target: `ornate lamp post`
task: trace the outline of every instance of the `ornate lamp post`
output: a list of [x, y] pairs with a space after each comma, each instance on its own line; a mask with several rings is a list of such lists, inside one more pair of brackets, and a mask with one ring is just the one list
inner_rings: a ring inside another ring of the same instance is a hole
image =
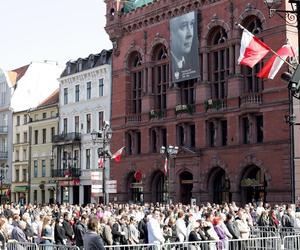
[[110, 159], [112, 155], [110, 151], [110, 146], [112, 135], [112, 130], [108, 122], [104, 120], [104, 123], [102, 127], [98, 132], [94, 130], [93, 130], [91, 134], [92, 140], [94, 144], [96, 143], [100, 145], [97, 152], [98, 155], [98, 159], [103, 159], [103, 175], [102, 179], [103, 179], [102, 185], [103, 189], [103, 198], [104, 204], [108, 204], [109, 202], [109, 193], [107, 192], [106, 185], [106, 181], [109, 180], [110, 176], [110, 166], [106, 166], [106, 159]]
[[160, 150], [160, 154], [164, 155], [166, 163], [165, 161], [165, 165], [166, 164], [165, 168], [166, 174], [165, 173], [166, 181], [166, 187], [167, 195], [166, 199], [167, 203], [170, 203], [170, 160], [171, 158], [175, 158], [178, 153], [178, 146], [174, 146], [170, 145], [166, 148], [165, 146], [161, 146]]

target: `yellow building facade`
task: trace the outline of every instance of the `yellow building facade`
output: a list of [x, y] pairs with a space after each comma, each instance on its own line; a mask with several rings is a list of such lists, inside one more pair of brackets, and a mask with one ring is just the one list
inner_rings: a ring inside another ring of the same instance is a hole
[[30, 174], [30, 202], [34, 204], [47, 204], [56, 202], [56, 181], [52, 179], [52, 170], [54, 166], [54, 161], [52, 147], [53, 136], [57, 133], [58, 125], [58, 91], [57, 91], [43, 103], [36, 108], [30, 111], [30, 118], [31, 144]]

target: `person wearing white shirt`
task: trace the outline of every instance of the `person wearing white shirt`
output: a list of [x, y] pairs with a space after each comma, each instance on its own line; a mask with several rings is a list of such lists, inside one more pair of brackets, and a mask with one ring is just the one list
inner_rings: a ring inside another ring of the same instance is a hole
[[163, 233], [160, 227], [160, 225], [159, 218], [160, 214], [159, 210], [155, 209], [152, 214], [152, 215], [147, 223], [148, 235], [148, 240], [149, 244], [163, 244], [165, 240], [163, 236]]
[[185, 222], [183, 218], [184, 218], [184, 214], [183, 211], [179, 211], [178, 214], [178, 219], [176, 221], [176, 230], [177, 236], [179, 240], [179, 242], [184, 242], [187, 238], [187, 228]]

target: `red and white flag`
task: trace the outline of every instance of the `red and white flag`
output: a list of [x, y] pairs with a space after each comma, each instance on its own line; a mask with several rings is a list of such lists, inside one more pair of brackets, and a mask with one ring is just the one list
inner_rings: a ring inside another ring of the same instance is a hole
[[168, 159], [166, 156], [164, 164], [164, 173], [166, 177], [168, 170]]
[[99, 157], [98, 160], [98, 167], [100, 168], [104, 168], [104, 158], [103, 157]]
[[243, 28], [243, 33], [241, 41], [240, 54], [240, 55], [238, 59], [238, 63], [241, 64], [246, 65], [252, 68], [252, 67], [265, 57], [266, 55], [270, 50], [270, 48], [264, 43], [250, 32], [247, 29]]
[[288, 57], [295, 57], [295, 53], [293, 49], [290, 45], [283, 45], [277, 52], [278, 55], [273, 55], [257, 75], [258, 77], [263, 78], [273, 79], [280, 69], [287, 58]]
[[121, 161], [121, 157], [124, 149], [125, 147], [124, 146], [121, 148], [112, 155], [111, 159], [113, 159], [117, 162], [120, 162]]

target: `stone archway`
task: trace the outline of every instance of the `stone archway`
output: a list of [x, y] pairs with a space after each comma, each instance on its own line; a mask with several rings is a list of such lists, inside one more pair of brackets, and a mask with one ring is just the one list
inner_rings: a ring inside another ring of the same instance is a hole
[[266, 176], [263, 170], [259, 167], [255, 165], [250, 165], [245, 168], [240, 181], [241, 192], [242, 198], [242, 203], [256, 202], [261, 201], [265, 202], [267, 194], [266, 189], [267, 191], [267, 185]]
[[183, 171], [185, 172], [180, 173], [179, 177], [180, 185], [180, 201], [184, 204], [190, 204], [191, 198], [192, 198], [193, 180], [193, 174], [187, 171]]
[[214, 167], [216, 168], [213, 168], [209, 175], [208, 182], [209, 192], [212, 196], [210, 197], [212, 197], [211, 201], [217, 204], [221, 204], [224, 202], [231, 202], [232, 198], [230, 190], [230, 181], [227, 174], [223, 168], [219, 167]]
[[163, 172], [161, 171], [158, 171], [154, 172], [151, 184], [152, 197], [151, 201], [154, 202], [158, 202], [165, 203], [167, 200], [167, 191], [168, 193], [167, 186], [167, 181], [165, 176]]

